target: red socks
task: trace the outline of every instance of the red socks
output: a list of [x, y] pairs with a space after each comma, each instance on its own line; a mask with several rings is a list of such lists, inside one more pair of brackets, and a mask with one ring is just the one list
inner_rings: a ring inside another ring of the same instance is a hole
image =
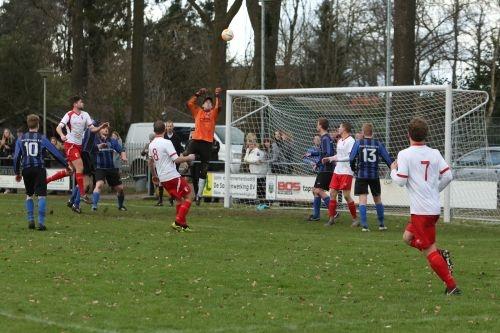
[[82, 196], [86, 195], [85, 194], [84, 177], [85, 176], [81, 173], [76, 173], [75, 178], [76, 176], [76, 182], [79, 188], [80, 194]]
[[431, 267], [436, 273], [442, 281], [444, 281], [448, 289], [450, 290], [456, 287], [456, 283], [449, 270], [446, 262], [442, 256], [438, 251], [434, 251], [427, 256], [427, 259]]
[[188, 213], [191, 205], [191, 201], [187, 201], [187, 200], [183, 202], [185, 203], [180, 204], [176, 217], [176, 222], [181, 225], [185, 226], [187, 225], [186, 216]]
[[68, 176], [68, 174], [67, 170], [64, 169], [57, 172], [51, 176], [46, 178], [46, 182], [47, 184], [53, 181], [61, 179], [67, 176]]
[[351, 215], [353, 219], [356, 219], [357, 215], [356, 211], [356, 207], [354, 201], [350, 201], [352, 202], [348, 202], [348, 207]]
[[179, 212], [180, 207], [182, 204], [181, 203], [177, 203], [176, 206], [176, 216]]
[[[337, 207], [337, 202], [336, 197], [335, 199], [331, 199], [329, 203], [328, 208], [329, 215], [330, 217], [335, 216]], [[352, 202], [348, 202], [348, 206], [350, 213], [354, 220], [357, 216], [356, 207], [354, 201], [350, 201]]]
[[328, 206], [328, 212], [330, 217], [331, 217], [335, 216], [336, 212], [337, 205], [337, 201], [336, 198], [331, 198], [331, 199]]

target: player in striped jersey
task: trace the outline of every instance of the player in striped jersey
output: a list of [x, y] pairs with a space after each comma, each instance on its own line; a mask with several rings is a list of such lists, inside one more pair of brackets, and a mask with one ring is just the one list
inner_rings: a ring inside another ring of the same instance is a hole
[[[24, 179], [26, 194], [26, 202], [25, 204], [27, 212], [29, 229], [35, 229], [33, 194], [38, 196], [38, 230], [42, 231], [46, 230], [45, 222], [47, 186], [46, 181], [46, 170], [43, 156], [46, 149], [60, 163], [65, 166], [68, 173], [71, 172], [65, 159], [54, 145], [43, 135], [38, 133], [39, 123], [39, 116], [30, 113], [27, 117], [28, 132], [23, 134], [16, 142], [14, 157], [14, 169], [16, 176], [16, 181], [19, 182]], [[22, 162], [22, 173], [20, 171]]]
[[430, 266], [446, 285], [445, 295], [460, 295], [461, 293], [452, 274], [453, 265], [452, 265], [449, 251], [437, 248], [436, 241], [436, 231], [435, 226], [439, 219], [441, 209], [439, 193], [446, 188], [453, 178], [450, 168], [438, 150], [428, 147], [425, 141], [428, 134], [428, 124], [423, 118], [413, 118], [409, 125], [410, 147], [399, 152], [397, 160], [391, 166], [391, 179], [400, 186], [406, 186], [410, 200], [410, 220], [403, 235], [403, 239], [408, 245], [417, 249], [426, 256]]
[[127, 210], [124, 204], [124, 198], [125, 198], [123, 185], [120, 176], [119, 169], [115, 167], [114, 158], [114, 152], [119, 153], [122, 161], [127, 162], [127, 157], [123, 148], [118, 141], [109, 137], [109, 127], [100, 129], [99, 134], [95, 140], [94, 145], [96, 153], [96, 165], [95, 176], [96, 184], [92, 196], [92, 210], [97, 211], [101, 191], [105, 181], [117, 194], [118, 210], [125, 211]]
[[305, 157], [318, 157], [318, 161], [315, 165], [315, 170], [318, 171], [313, 190], [313, 214], [308, 217], [307, 221], [311, 222], [320, 220], [320, 210], [322, 199], [327, 208], [329, 206], [330, 198], [326, 192], [329, 188], [330, 181], [333, 173], [333, 163], [330, 162], [322, 163], [322, 159], [326, 157], [334, 156], [335, 154], [332, 140], [328, 132], [329, 124], [328, 120], [325, 118], [319, 118], [317, 124], [316, 129], [321, 137], [319, 151], [316, 153], [306, 153]]
[[389, 168], [393, 161], [383, 144], [378, 140], [373, 138], [373, 126], [370, 122], [362, 125], [362, 139], [356, 141], [350, 153], [350, 162], [351, 168], [355, 173], [356, 177], [354, 189], [354, 194], [359, 196], [359, 204], [360, 222], [362, 227], [362, 231], [369, 231], [367, 220], [367, 210], [366, 206], [369, 187], [375, 203], [379, 226], [380, 231], [388, 230], [384, 223], [384, 207], [381, 200], [381, 189], [379, 175], [379, 163], [381, 158]]

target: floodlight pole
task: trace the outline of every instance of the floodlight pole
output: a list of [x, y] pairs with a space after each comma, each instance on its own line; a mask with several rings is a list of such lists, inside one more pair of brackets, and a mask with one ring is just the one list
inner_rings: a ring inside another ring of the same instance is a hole
[[46, 122], [47, 114], [47, 96], [46, 98], [47, 92], [47, 83], [46, 83], [48, 75], [53, 73], [53, 70], [49, 68], [44, 68], [46, 69], [40, 69], [36, 71], [42, 76], [43, 82], [43, 133], [46, 137], [47, 133], [47, 126]]

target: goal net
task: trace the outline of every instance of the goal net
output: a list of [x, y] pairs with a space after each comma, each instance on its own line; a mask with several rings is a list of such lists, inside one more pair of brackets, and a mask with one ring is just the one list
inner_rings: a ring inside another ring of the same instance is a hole
[[[311, 209], [313, 196], [311, 191], [316, 175], [311, 165], [316, 161], [312, 158], [304, 158], [306, 152], [315, 150], [316, 123], [319, 118], [329, 119], [331, 136], [335, 136], [341, 122], [350, 122], [353, 127], [353, 136], [360, 132], [362, 124], [368, 122], [374, 124], [374, 137], [383, 142], [394, 159], [397, 153], [408, 146], [407, 130], [409, 121], [416, 115], [427, 119], [430, 129], [427, 145], [440, 150], [452, 167], [455, 178], [450, 187], [440, 195], [445, 219], [462, 218], [499, 219], [498, 200], [498, 180], [493, 165], [500, 162], [500, 153], [489, 149], [486, 135], [485, 108], [488, 98], [486, 92], [453, 90], [448, 86], [411, 86], [413, 87], [336, 88], [244, 91], [228, 91], [227, 96], [226, 134], [230, 139], [238, 137], [243, 145], [226, 145], [226, 156], [231, 156], [225, 173], [210, 174], [205, 195], [224, 197], [226, 207], [233, 206], [251, 209]], [[382, 200], [389, 214], [409, 214], [409, 202], [406, 190], [392, 183], [387, 165], [381, 163], [380, 172], [382, 191]], [[253, 156], [244, 157], [248, 147], [252, 148]], [[347, 208], [345, 202], [338, 199], [340, 210]], [[369, 197], [369, 206], [373, 204]], [[321, 215], [326, 217], [326, 210]]]

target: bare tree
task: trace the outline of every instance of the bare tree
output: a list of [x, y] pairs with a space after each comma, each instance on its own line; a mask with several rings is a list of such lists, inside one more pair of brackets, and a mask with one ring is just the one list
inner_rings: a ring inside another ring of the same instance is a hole
[[[265, 52], [264, 56], [265, 62], [265, 88], [275, 88], [277, 84], [276, 69], [276, 59], [278, 47], [278, 37], [281, 6], [281, 0], [269, 0], [265, 2], [265, 34], [264, 38], [265, 42]], [[255, 85], [260, 82], [261, 60], [261, 7], [258, 0], [247, 0], [246, 4], [249, 16], [254, 33], [254, 67]]]
[[220, 86], [227, 87], [226, 62], [226, 44], [220, 37], [221, 32], [228, 27], [232, 20], [239, 10], [243, 0], [235, 0], [229, 10], [227, 10], [228, 4], [228, 0], [221, 0], [213, 1], [213, 9], [214, 13], [213, 18], [208, 10], [204, 9], [198, 5], [196, 0], [188, 0], [188, 2], [196, 11], [205, 25], [211, 31], [210, 48], [210, 64], [209, 85], [212, 87]]

